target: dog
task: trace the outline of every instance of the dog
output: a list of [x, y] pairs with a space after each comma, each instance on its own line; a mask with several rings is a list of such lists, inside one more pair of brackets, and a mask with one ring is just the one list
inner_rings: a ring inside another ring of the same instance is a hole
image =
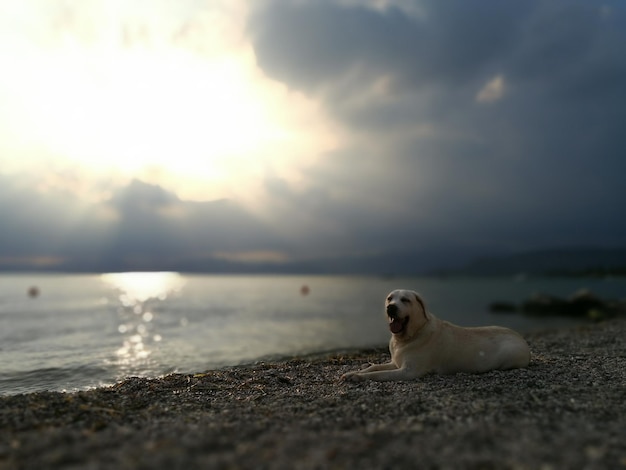
[[430, 373], [451, 374], [461, 372], [474, 373], [527, 367], [530, 361], [530, 349], [523, 337], [511, 329], [495, 326], [465, 328], [437, 318], [427, 310], [424, 301], [416, 292], [408, 290], [394, 290], [386, 297], [385, 310], [391, 334], [389, 346], [391, 361], [385, 364], [374, 364], [362, 370], [346, 373], [341, 378], [345, 380], [358, 381], [362, 380], [393, 381], [413, 380]]

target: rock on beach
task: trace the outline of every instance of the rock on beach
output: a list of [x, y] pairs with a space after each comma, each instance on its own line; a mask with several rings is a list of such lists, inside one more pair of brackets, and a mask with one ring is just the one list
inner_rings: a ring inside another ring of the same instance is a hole
[[626, 321], [620, 319], [574, 328], [526, 334], [533, 355], [529, 368], [480, 374], [431, 375], [410, 383], [340, 382], [339, 376], [368, 362], [383, 362], [390, 357], [384, 348], [256, 364], [194, 374], [175, 374], [153, 379], [130, 378], [114, 386], [75, 393], [47, 392], [0, 397], [0, 469], [81, 468], [113, 469], [230, 468], [509, 468], [513, 469], [558, 468], [626, 468]]

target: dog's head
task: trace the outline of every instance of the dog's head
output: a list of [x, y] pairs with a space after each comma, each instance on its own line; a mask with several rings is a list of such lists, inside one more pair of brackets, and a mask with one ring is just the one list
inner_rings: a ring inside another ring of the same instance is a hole
[[408, 290], [395, 290], [388, 294], [385, 303], [385, 310], [389, 323], [389, 328], [392, 334], [397, 337], [405, 337], [409, 338], [423, 326], [428, 320], [425, 304], [421, 297], [416, 292]]

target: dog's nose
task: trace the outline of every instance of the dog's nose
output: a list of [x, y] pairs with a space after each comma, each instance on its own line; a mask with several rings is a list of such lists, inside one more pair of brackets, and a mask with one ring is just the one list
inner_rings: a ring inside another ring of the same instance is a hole
[[394, 304], [389, 304], [386, 309], [387, 315], [391, 317], [395, 317], [396, 316], [398, 311], [398, 307]]

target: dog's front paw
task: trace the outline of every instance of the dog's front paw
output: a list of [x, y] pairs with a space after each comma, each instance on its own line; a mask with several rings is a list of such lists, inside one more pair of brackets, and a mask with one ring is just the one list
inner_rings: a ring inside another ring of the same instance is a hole
[[354, 372], [349, 372], [343, 375], [342, 374], [341, 381], [359, 382], [364, 380], [364, 378], [360, 373], [359, 371], [352, 371]]

